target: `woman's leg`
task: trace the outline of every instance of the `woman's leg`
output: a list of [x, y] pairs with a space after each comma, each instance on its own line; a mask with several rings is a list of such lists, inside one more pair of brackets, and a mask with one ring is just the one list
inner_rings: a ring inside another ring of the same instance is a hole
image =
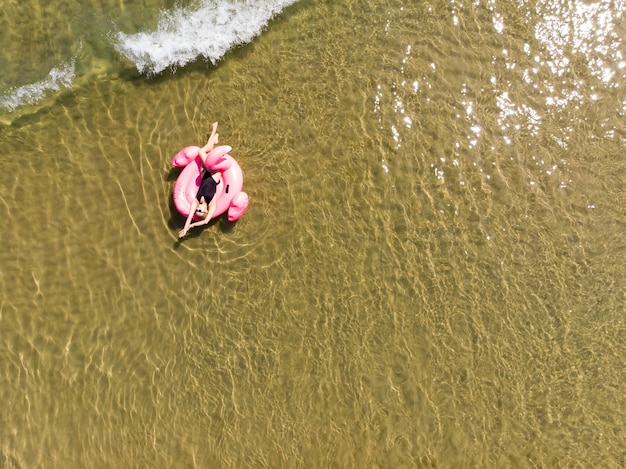
[[218, 123], [214, 122], [212, 125], [212, 132], [205, 146], [199, 149], [199, 153], [204, 166], [207, 155], [214, 147], [218, 142], [219, 135], [217, 133], [217, 127]]

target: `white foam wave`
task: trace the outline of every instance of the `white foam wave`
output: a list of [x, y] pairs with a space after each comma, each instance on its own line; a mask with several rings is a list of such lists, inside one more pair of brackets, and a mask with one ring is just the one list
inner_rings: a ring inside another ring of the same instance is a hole
[[20, 106], [27, 104], [35, 104], [42, 100], [48, 93], [61, 90], [63, 88], [71, 88], [75, 77], [75, 63], [72, 59], [72, 61], [52, 69], [46, 78], [38, 82], [21, 86], [10, 90], [4, 95], [0, 97], [0, 107], [9, 111], [13, 111]]
[[156, 31], [131, 34], [117, 33], [115, 48], [133, 63], [141, 73], [159, 73], [166, 69], [185, 65], [199, 58], [209, 59], [214, 64], [229, 50], [235, 46], [248, 43], [261, 33], [263, 29], [273, 17], [289, 5], [293, 4], [298, 0], [236, 0], [232, 1], [202, 0], [196, 8], [192, 9], [179, 8], [161, 13]]

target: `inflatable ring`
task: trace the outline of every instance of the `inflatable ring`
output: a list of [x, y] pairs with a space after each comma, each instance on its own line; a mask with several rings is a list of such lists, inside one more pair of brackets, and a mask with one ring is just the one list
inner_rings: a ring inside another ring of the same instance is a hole
[[[248, 205], [248, 195], [242, 191], [243, 181], [243, 173], [238, 163], [229, 153], [233, 149], [229, 146], [218, 146], [208, 153], [205, 162], [206, 169], [221, 172], [223, 181], [217, 185], [214, 199], [216, 203], [216, 209], [211, 218], [216, 218], [227, 211], [229, 221], [234, 221], [240, 218], [246, 210]], [[175, 155], [172, 161], [174, 167], [184, 167], [175, 184], [173, 196], [174, 203], [179, 213], [185, 217], [189, 215], [192, 204], [196, 197], [202, 178], [202, 163], [199, 153], [200, 148], [196, 146], [190, 146], [182, 149]]]

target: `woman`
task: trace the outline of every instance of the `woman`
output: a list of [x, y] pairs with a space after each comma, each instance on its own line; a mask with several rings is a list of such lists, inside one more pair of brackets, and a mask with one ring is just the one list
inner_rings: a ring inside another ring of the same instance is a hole
[[[191, 228], [206, 225], [210, 221], [215, 209], [215, 201], [214, 196], [216, 191], [216, 187], [221, 181], [221, 173], [219, 172], [212, 174], [206, 168], [205, 163], [207, 155], [214, 147], [218, 142], [219, 135], [216, 133], [218, 122], [212, 123], [212, 132], [205, 146], [199, 149], [199, 155], [203, 163], [202, 176], [202, 181], [196, 197], [192, 203], [191, 208], [184, 227], [179, 233], [179, 238], [183, 238]], [[195, 214], [199, 221], [191, 223]]]

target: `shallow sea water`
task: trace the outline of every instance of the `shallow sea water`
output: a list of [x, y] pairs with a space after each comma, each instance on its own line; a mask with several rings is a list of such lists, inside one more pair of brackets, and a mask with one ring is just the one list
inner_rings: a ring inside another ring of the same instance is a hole
[[[254, 42], [230, 52], [215, 66], [201, 62], [154, 77], [141, 76], [119, 58], [102, 56], [100, 45], [85, 46], [93, 68], [73, 89], [4, 116], [0, 128], [0, 400], [0, 467], [623, 467], [626, 463], [626, 252], [623, 234], [626, 223], [624, 96], [624, 4], [617, 1], [594, 4], [549, 2], [371, 2], [303, 1], [285, 9]], [[183, 146], [202, 143], [217, 119], [221, 140], [243, 167], [250, 208], [235, 225], [221, 220], [179, 242], [176, 234], [184, 222], [170, 202], [177, 171], [170, 168], [171, 157]], [[153, 23], [160, 5], [98, 3], [100, 8], [154, 11]], [[21, 54], [17, 42], [5, 36], [8, 60]], [[57, 8], [46, 10], [59, 25], [65, 16]]]

